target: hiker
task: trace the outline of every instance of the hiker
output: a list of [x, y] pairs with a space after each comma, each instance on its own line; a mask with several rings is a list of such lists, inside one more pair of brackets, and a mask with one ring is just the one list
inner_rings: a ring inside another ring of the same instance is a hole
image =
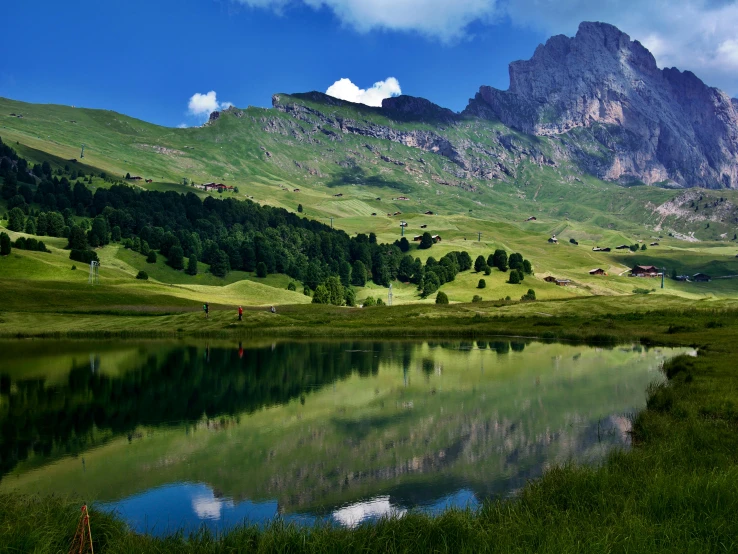
[[203, 310], [207, 320], [209, 317], [209, 304], [206, 302], [203, 306]]
[[238, 308], [238, 320], [241, 321], [242, 321], [243, 313], [243, 309], [240, 305]]
[[272, 314], [276, 313], [276, 310], [274, 306], [271, 306], [270, 310]]

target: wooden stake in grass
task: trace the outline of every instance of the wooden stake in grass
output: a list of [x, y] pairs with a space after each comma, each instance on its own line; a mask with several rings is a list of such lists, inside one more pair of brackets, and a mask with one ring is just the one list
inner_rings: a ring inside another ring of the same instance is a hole
[[88, 510], [86, 505], [83, 505], [81, 509], [81, 517], [73, 540], [70, 549], [69, 554], [80, 554], [89, 552], [90, 554], [94, 554]]

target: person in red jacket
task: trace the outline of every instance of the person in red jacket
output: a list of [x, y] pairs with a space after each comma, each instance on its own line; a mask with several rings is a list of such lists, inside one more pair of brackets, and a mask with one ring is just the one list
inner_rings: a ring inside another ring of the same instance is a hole
[[243, 309], [240, 305], [238, 308], [238, 320], [241, 321], [242, 321], [243, 313]]

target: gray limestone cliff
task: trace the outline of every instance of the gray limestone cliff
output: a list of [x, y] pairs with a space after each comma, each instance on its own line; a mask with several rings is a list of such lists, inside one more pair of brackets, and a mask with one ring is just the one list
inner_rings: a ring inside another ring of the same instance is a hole
[[641, 44], [611, 25], [585, 22], [581, 24], [575, 37], [555, 36], [537, 48], [531, 60], [510, 63], [510, 87], [505, 92], [484, 85], [462, 114], [503, 122], [508, 127], [539, 136], [559, 136], [567, 134], [578, 140], [591, 139], [612, 153], [604, 159], [600, 155], [588, 159], [582, 152], [574, 153], [580, 166], [603, 179], [627, 181], [640, 180], [649, 184], [670, 181], [685, 187], [697, 186], [711, 188], [725, 187], [738, 188], [738, 102], [719, 90], [706, 85], [691, 72], [682, 72], [674, 68], [659, 69], [652, 54]]

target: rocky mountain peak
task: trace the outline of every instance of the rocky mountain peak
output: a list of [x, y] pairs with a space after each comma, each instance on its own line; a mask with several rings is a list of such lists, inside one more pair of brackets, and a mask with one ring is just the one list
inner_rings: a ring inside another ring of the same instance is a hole
[[424, 98], [405, 95], [401, 95], [396, 97], [387, 98], [382, 101], [382, 112], [393, 119], [448, 123], [456, 121], [460, 117], [456, 113], [449, 109], [439, 106]]
[[555, 36], [537, 48], [530, 60], [510, 63], [510, 88], [505, 92], [484, 85], [465, 110], [465, 114], [491, 119], [497, 119], [514, 128], [534, 135], [559, 135], [582, 127], [611, 154], [609, 162], [592, 168], [593, 172], [606, 179], [639, 180], [649, 183], [672, 181], [683, 186], [738, 187], [738, 102], [717, 89], [709, 87], [691, 72], [682, 72], [675, 68], [659, 69], [653, 56], [645, 47], [612, 25], [603, 23], [583, 22], [574, 37]]

